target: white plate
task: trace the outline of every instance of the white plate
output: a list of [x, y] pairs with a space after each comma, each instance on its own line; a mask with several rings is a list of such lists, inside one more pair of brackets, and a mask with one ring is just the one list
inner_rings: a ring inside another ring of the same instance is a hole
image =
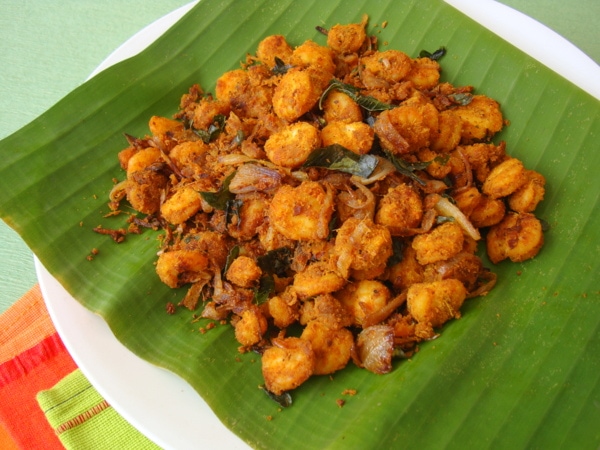
[[[249, 447], [232, 433], [217, 419], [208, 406], [188, 383], [174, 374], [146, 362], [128, 350], [116, 339], [103, 319], [89, 311], [69, 295], [36, 259], [36, 269], [41, 288], [51, 317], [66, 347], [79, 367], [99, 392], [123, 417], [144, 434], [164, 449], [211, 448], [241, 449]], [[449, 3], [599, 99], [600, 91], [600, 67], [578, 49], [555, 33], [527, 16], [492, 0], [445, 0]], [[94, 72], [92, 76], [109, 66], [139, 52], [161, 35], [194, 5], [190, 4], [169, 14], [142, 30], [111, 54]]]

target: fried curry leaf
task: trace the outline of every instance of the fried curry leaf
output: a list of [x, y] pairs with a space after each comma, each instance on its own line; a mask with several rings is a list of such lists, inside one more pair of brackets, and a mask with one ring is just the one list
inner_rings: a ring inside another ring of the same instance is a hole
[[[226, 202], [225, 208], [226, 222], [227, 224], [231, 223], [235, 223], [239, 228], [240, 222], [240, 212], [243, 205], [243, 200], [234, 198], [232, 198]], [[235, 217], [235, 221], [233, 220]]]
[[279, 57], [275, 56], [274, 58], [275, 66], [270, 70], [275, 74], [282, 75], [288, 72], [288, 70], [292, 68], [293, 66], [289, 64], [287, 64], [282, 60]]
[[275, 291], [275, 281], [273, 275], [268, 274], [261, 277], [259, 281], [259, 285], [254, 294], [254, 300], [255, 304], [259, 305], [267, 301], [271, 293]]
[[257, 258], [257, 263], [263, 272], [273, 274], [280, 276], [284, 276], [289, 268], [291, 263], [292, 255], [291, 249], [286, 247], [282, 247], [270, 251]]
[[225, 178], [221, 187], [217, 192], [200, 192], [200, 194], [205, 201], [211, 206], [216, 209], [221, 210], [227, 210], [229, 202], [235, 198], [234, 194], [229, 191], [229, 186], [232, 179], [235, 173], [235, 171]]
[[212, 123], [207, 130], [194, 130], [197, 135], [201, 138], [204, 143], [208, 143], [214, 141], [220, 134], [224, 129], [226, 121], [226, 117], [224, 115], [218, 114], [213, 119]]
[[359, 155], [338, 144], [334, 144], [329, 146], [317, 149], [311, 153], [302, 167], [320, 167], [344, 172], [359, 176], [363, 178], [368, 178], [376, 167], [378, 163], [378, 158], [371, 154]]
[[331, 90], [337, 90], [347, 95], [351, 98], [360, 106], [368, 111], [380, 111], [392, 109], [396, 106], [377, 100], [373, 97], [360, 94], [360, 89], [352, 85], [340, 81], [336, 79], [332, 79], [319, 100], [319, 108], [322, 109], [322, 101], [324, 100]]
[[281, 407], [285, 408], [292, 405], [292, 398], [289, 392], [285, 392], [279, 395], [275, 394], [267, 389], [263, 384], [258, 387], [265, 392], [269, 398], [278, 403]]
[[239, 255], [240, 251], [240, 247], [236, 244], [229, 252], [227, 256], [225, 265], [223, 269], [222, 273], [225, 274], [229, 268], [231, 264]]
[[387, 266], [390, 267], [397, 264], [403, 260], [403, 253], [405, 246], [405, 242], [402, 238], [397, 236], [392, 236], [392, 254], [387, 262]]
[[435, 61], [439, 61], [446, 53], [447, 52], [446, 48], [443, 46], [438, 49], [432, 53], [426, 50], [421, 50], [419, 56], [423, 58], [424, 57], [426, 57], [430, 59]]
[[417, 175], [415, 171], [423, 170], [428, 167], [431, 163], [435, 162], [443, 165], [447, 163], [449, 156], [447, 155], [443, 157], [439, 156], [430, 161], [410, 163], [395, 155], [388, 151], [383, 150], [387, 159], [391, 161], [395, 167], [397, 171], [424, 186], [427, 183]]
[[447, 96], [451, 99], [451, 100], [458, 104], [462, 106], [465, 106], [471, 103], [473, 96], [471, 93], [454, 93]]

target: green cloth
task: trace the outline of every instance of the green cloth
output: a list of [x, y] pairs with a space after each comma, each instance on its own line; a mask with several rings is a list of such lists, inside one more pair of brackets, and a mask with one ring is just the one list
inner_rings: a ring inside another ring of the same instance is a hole
[[38, 392], [37, 400], [48, 421], [57, 434], [63, 445], [68, 449], [84, 450], [89, 449], [160, 449], [156, 445], [122, 418], [102, 397], [89, 382], [78, 368], [49, 390]]

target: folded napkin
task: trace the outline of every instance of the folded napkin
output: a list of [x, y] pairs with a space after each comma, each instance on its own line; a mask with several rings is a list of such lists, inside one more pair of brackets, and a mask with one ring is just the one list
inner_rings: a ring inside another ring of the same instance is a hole
[[159, 448], [122, 418], [93, 387], [78, 368], [62, 380], [51, 389], [38, 393], [37, 399], [51, 426], [58, 435], [65, 447], [75, 449], [155, 449]]
[[64, 346], [49, 317], [38, 285], [36, 285], [4, 313], [0, 317], [0, 426], [0, 449], [45, 449], [157, 449], [158, 447], [121, 417], [98, 393], [80, 371]]

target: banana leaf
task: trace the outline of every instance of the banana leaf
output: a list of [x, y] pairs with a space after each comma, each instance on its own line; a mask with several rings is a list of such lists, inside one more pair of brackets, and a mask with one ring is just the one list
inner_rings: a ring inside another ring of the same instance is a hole
[[[598, 214], [600, 102], [439, 0], [298, 1], [286, 0], [202, 0], [178, 23], [142, 53], [95, 76], [27, 126], [0, 142], [0, 213], [3, 220], [16, 230], [58, 281], [83, 305], [102, 316], [120, 341], [138, 355], [185, 378], [199, 392], [225, 425], [255, 448], [597, 448], [600, 443], [600, 257], [600, 218]], [[309, 38], [324, 44], [325, 39], [314, 27], [359, 21], [364, 12], [370, 15], [370, 31], [377, 36], [382, 48], [397, 48], [413, 56], [445, 46], [449, 51], [442, 60], [443, 79], [457, 85], [470, 85], [499, 101], [510, 124], [495, 140], [506, 140], [508, 152], [548, 178], [546, 198], [535, 213], [549, 224], [545, 246], [537, 258], [518, 264], [503, 262], [493, 267], [500, 281], [489, 295], [472, 299], [463, 307], [463, 317], [444, 326], [438, 339], [425, 343], [411, 359], [396, 361], [392, 373], [380, 377], [351, 365], [331, 377], [314, 377], [293, 393], [294, 405], [283, 410], [256, 387], [263, 382], [257, 355], [239, 354], [230, 326], [219, 326], [205, 334], [198, 333], [191, 312], [165, 313], [165, 303], [178, 301], [185, 293], [162, 285], [153, 270], [158, 234], [149, 230], [118, 245], [91, 230], [99, 224], [111, 229], [126, 225], [118, 218], [107, 218], [107, 197], [114, 178], [123, 179], [116, 155], [125, 145], [123, 133], [143, 137], [150, 116], [175, 114], [180, 97], [195, 82], [212, 92], [218, 75], [237, 66], [267, 34], [281, 33], [295, 46]], [[336, 401], [346, 388], [358, 391], [340, 408]], [[91, 262], [86, 259], [94, 247], [100, 252]]]

